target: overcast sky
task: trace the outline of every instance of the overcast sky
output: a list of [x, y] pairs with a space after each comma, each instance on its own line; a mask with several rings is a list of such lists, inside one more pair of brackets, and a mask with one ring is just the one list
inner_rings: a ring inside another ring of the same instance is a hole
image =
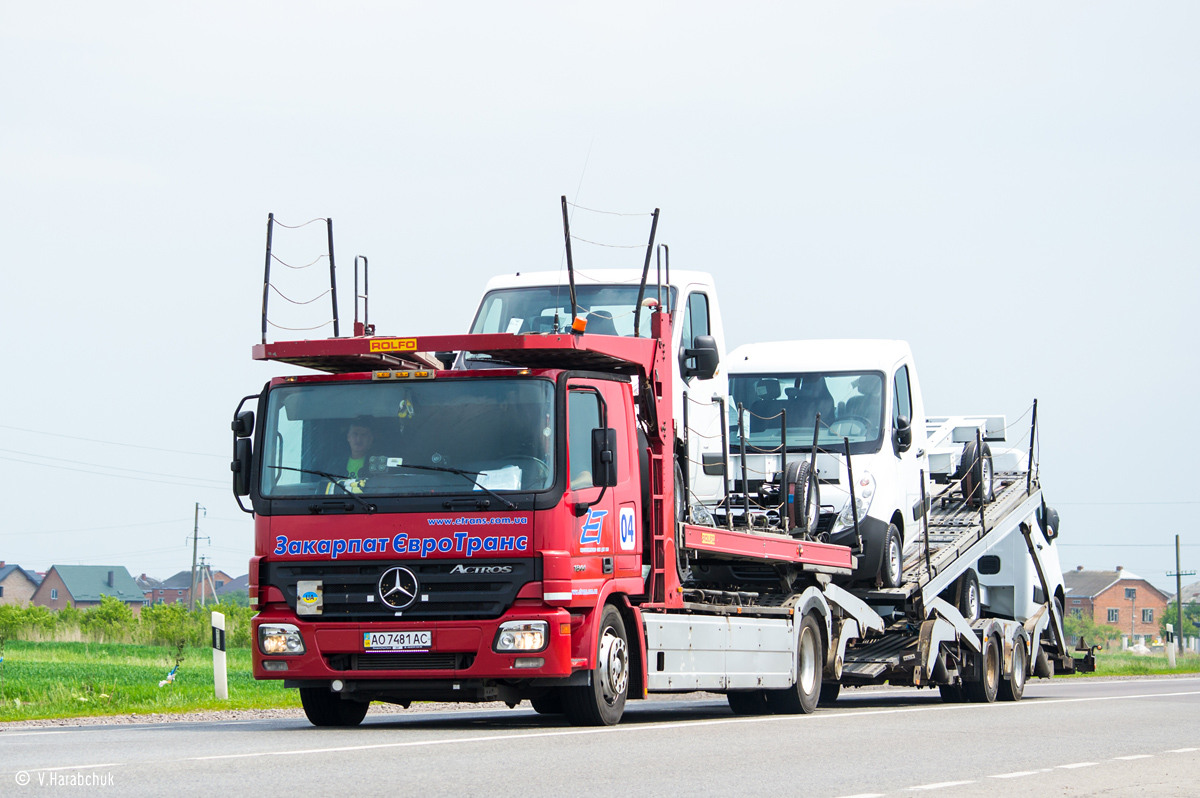
[[[1200, 252], [1200, 13], [1194, 3], [967, 3], [706, 4], [90, 3], [0, 4], [0, 248], [3, 258], [0, 474], [5, 486], [0, 559], [43, 571], [54, 563], [120, 564], [161, 578], [190, 567], [193, 503], [205, 506], [200, 552], [232, 575], [245, 573], [253, 532], [228, 490], [229, 420], [236, 402], [281, 369], [249, 360], [258, 335], [266, 213], [288, 224], [333, 217], [345, 318], [349, 317], [353, 255], [370, 257], [373, 322], [387, 335], [465, 331], [487, 278], [500, 273], [560, 266], [562, 193], [593, 209], [662, 213], [658, 239], [671, 245], [673, 267], [711, 271], [719, 287], [729, 344], [809, 337], [889, 337], [911, 341], [930, 413], [1004, 413], [1014, 420], [1039, 398], [1043, 487], [1062, 514], [1063, 567], [1125, 567], [1174, 592], [1174, 534], [1183, 535], [1184, 569], [1200, 570], [1196, 442], [1198, 256]], [[576, 215], [579, 236], [624, 245], [646, 240], [646, 219]], [[323, 251], [316, 225], [275, 238], [282, 258], [304, 264]], [[579, 246], [579, 266], [640, 266], [640, 252]], [[324, 302], [280, 316], [298, 327], [327, 320]], [[297, 298], [319, 292], [309, 273], [287, 273]]]

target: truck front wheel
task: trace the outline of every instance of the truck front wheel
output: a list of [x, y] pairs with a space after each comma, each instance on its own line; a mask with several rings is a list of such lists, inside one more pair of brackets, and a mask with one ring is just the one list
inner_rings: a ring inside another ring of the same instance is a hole
[[299, 688], [302, 705], [307, 717], [313, 725], [322, 727], [335, 726], [350, 727], [359, 725], [367, 713], [370, 703], [342, 699], [340, 695], [332, 692], [327, 688]]
[[601, 613], [596, 662], [589, 685], [563, 688], [563, 709], [567, 718], [573, 725], [588, 726], [609, 726], [617, 724], [622, 716], [627, 697], [629, 681], [629, 645], [623, 621], [618, 609], [606, 604]]
[[804, 615], [798, 638], [796, 683], [791, 687], [781, 690], [765, 690], [768, 707], [776, 714], [807, 714], [813, 712], [818, 705], [822, 687], [822, 669], [824, 660], [821, 634], [816, 620], [812, 614]]

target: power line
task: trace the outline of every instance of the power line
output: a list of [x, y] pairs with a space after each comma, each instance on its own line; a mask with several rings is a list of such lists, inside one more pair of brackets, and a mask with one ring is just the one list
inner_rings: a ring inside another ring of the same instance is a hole
[[74, 436], [0, 424], [0, 428], [30, 433], [110, 445], [164, 452], [225, 459], [226, 455], [221, 455], [147, 446], [120, 442]]
[[79, 465], [110, 469], [118, 471], [127, 471], [133, 473], [155, 475], [172, 478], [193, 480], [223, 485], [227, 483], [223, 480], [215, 480], [184, 475], [170, 474], [154, 471], [149, 471], [119, 467], [65, 458], [61, 458], [4, 448], [0, 448], [0, 451], [16, 454], [61, 462], [72, 463]]
[[12, 536], [45, 535], [80, 532], [99, 531], [161, 525], [186, 522], [187, 518], [161, 521], [85, 528], [66, 529], [45, 531], [11, 532], [0, 533], [0, 536]]
[[0, 460], [23, 463], [38, 466], [118, 478], [130, 480], [163, 484], [207, 490], [221, 490], [214, 485], [204, 485], [193, 483], [175, 482], [123, 475], [68, 467], [13, 458], [0, 456]]

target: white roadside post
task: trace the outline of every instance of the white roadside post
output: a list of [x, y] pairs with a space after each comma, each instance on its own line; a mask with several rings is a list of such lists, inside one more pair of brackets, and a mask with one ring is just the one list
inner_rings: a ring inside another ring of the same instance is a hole
[[223, 613], [212, 612], [212, 639], [215, 695], [217, 699], [228, 700], [226, 657], [225, 624], [225, 617]]
[[1176, 644], [1174, 638], [1174, 631], [1173, 624], [1166, 624], [1166, 633], [1165, 647], [1167, 655], [1168, 667], [1174, 669], [1176, 666]]

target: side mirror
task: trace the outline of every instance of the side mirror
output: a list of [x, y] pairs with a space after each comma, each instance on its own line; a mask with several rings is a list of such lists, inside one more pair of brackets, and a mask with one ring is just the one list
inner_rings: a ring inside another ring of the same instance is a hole
[[[714, 336], [695, 336], [693, 343], [693, 348], [683, 349], [680, 354], [682, 375], [685, 379], [695, 376], [705, 380], [713, 378], [719, 365], [719, 354]], [[695, 365], [691, 367], [687, 366], [688, 361], [694, 359]]]
[[246, 438], [252, 435], [254, 427], [254, 423], [255, 419], [253, 411], [243, 411], [237, 415], [231, 424], [231, 428], [237, 438]]
[[1047, 540], [1052, 542], [1057, 536], [1059, 531], [1060, 519], [1058, 511], [1053, 508], [1043, 504], [1036, 512], [1038, 522]]
[[616, 458], [616, 433], [614, 428], [597, 428], [592, 430], [592, 472], [593, 486], [602, 488], [613, 487], [617, 484], [618, 476]]
[[897, 420], [894, 435], [896, 448], [898, 453], [906, 452], [911, 447], [912, 441], [912, 435], [911, 422], [909, 418], [905, 416], [900, 416]]
[[[250, 488], [252, 457], [252, 445], [250, 439], [242, 437], [236, 440], [234, 448], [234, 458], [231, 464], [231, 470], [233, 474], [233, 491], [236, 496], [245, 496], [249, 494]], [[247, 413], [242, 416], [252, 414]]]
[[458, 353], [454, 351], [443, 351], [439, 352], [435, 352], [434, 355], [438, 361], [440, 361], [444, 370], [448, 370], [452, 369]]

